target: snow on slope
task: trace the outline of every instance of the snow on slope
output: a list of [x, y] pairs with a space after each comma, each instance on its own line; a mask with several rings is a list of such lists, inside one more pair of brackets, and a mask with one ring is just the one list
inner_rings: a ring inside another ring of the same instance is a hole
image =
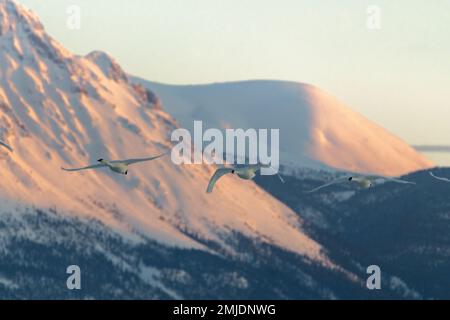
[[151, 156], [169, 150], [171, 143], [169, 139], [171, 132], [177, 125], [173, 118], [159, 108], [154, 95], [143, 88], [130, 83], [126, 75], [114, 60], [106, 54], [95, 52], [85, 57], [74, 56], [46, 34], [37, 17], [22, 6], [8, 0], [0, 0], [0, 136], [15, 148], [14, 154], [0, 150], [0, 200], [2, 204], [0, 212], [10, 210], [23, 211], [26, 207], [51, 208], [60, 213], [98, 219], [138, 242], [139, 234], [173, 246], [206, 248], [195, 239], [216, 241], [227, 249], [224, 239], [237, 232], [258, 240], [268, 242], [328, 264], [321, 247], [302, 232], [301, 223], [296, 214], [251, 182], [241, 181], [234, 177], [223, 177], [212, 195], [204, 193], [207, 183], [215, 168], [204, 166], [176, 166], [167, 158], [133, 166], [126, 177], [103, 170], [68, 173], [60, 170], [61, 165], [80, 166], [95, 162], [100, 157], [110, 159]]
[[356, 172], [390, 175], [399, 175], [433, 166], [433, 164], [400, 139], [345, 106], [330, 95], [313, 86], [299, 83], [278, 81], [251, 81], [205, 85], [176, 86], [151, 82], [133, 77], [134, 82], [140, 83], [154, 92], [161, 98], [164, 108], [187, 128], [191, 128], [194, 120], [202, 120], [205, 127], [224, 128], [280, 128], [281, 165], [298, 167], [302, 166], [321, 167], [326, 166]]

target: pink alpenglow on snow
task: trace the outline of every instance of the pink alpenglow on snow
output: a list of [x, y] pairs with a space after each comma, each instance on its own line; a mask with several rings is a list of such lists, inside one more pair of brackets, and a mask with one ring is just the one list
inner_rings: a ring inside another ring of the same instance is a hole
[[319, 168], [333, 168], [345, 171], [388, 176], [399, 176], [410, 172], [432, 167], [433, 163], [420, 154], [405, 142], [346, 106], [331, 95], [314, 86], [293, 82], [265, 80], [235, 82], [204, 85], [167, 85], [134, 78], [138, 82], [151, 89], [160, 97], [164, 108], [186, 128], [191, 128], [194, 121], [201, 120], [206, 128], [230, 128], [280, 129], [280, 166], [297, 168], [303, 166]]
[[0, 142], [0, 147], [3, 147], [7, 149], [11, 152], [13, 152], [13, 151], [12, 147], [11, 147], [7, 144], [1, 141]]
[[[209, 250], [201, 243], [213, 240], [227, 250], [231, 250], [224, 240], [224, 235], [237, 233], [284, 248], [323, 264], [331, 264], [319, 244], [307, 236], [302, 227], [303, 223], [298, 215], [252, 182], [244, 185], [234, 177], [224, 177], [213, 194], [206, 194], [205, 189], [214, 169], [208, 166], [178, 166], [169, 161], [155, 161], [148, 165], [134, 165], [132, 175], [120, 176], [108, 170], [89, 170], [79, 174], [66, 174], [59, 169], [62, 163], [72, 167], [87, 163], [93, 163], [99, 159], [126, 159], [131, 155], [155, 155], [168, 152], [171, 148], [170, 133], [179, 126], [170, 115], [160, 108], [154, 94], [132, 83], [110, 55], [96, 52], [85, 57], [72, 54], [46, 33], [36, 16], [20, 5], [8, 0], [0, 0], [0, 131], [3, 137], [15, 147], [15, 153], [2, 163], [2, 180], [0, 184], [0, 200], [10, 202], [12, 207], [51, 208], [62, 214], [96, 219], [122, 233], [132, 241], [139, 241], [144, 236], [166, 245]], [[188, 236], [195, 233], [196, 238]]]

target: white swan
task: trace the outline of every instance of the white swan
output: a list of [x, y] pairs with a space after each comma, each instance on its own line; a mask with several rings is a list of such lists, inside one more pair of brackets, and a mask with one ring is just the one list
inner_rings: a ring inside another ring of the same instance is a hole
[[[236, 175], [242, 179], [249, 180], [253, 179], [256, 175], [257, 171], [263, 168], [271, 168], [271, 165], [259, 164], [249, 165], [227, 167], [217, 169], [213, 176], [211, 178], [208, 185], [207, 189], [207, 193], [211, 193], [217, 181], [223, 176], [230, 173]], [[277, 173], [280, 180], [284, 183], [284, 181], [281, 176]]]
[[1, 141], [0, 142], [0, 146], [2, 146], [12, 152], [13, 152], [13, 151], [12, 147], [11, 147], [5, 143]]
[[450, 179], [442, 177], [435, 176], [432, 172], [429, 172], [430, 175], [434, 178], [438, 180], [446, 182], [450, 182]]
[[312, 193], [329, 186], [336, 184], [350, 182], [358, 184], [361, 187], [366, 189], [372, 187], [377, 180], [382, 180], [390, 182], [394, 182], [404, 184], [417, 184], [409, 181], [402, 180], [398, 178], [378, 176], [354, 175], [352, 176], [348, 176], [341, 178], [335, 180], [320, 186], [306, 193]]
[[62, 167], [62, 170], [71, 172], [84, 170], [101, 168], [108, 167], [112, 171], [119, 174], [128, 175], [128, 166], [136, 163], [154, 160], [168, 154], [166, 153], [160, 155], [152, 157], [146, 158], [131, 159], [123, 160], [116, 160], [110, 161], [102, 159], [98, 160], [99, 164], [89, 166], [80, 168], [69, 169]]

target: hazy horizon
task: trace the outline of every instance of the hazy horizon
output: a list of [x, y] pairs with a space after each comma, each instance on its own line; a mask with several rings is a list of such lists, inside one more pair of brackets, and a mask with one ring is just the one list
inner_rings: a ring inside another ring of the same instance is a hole
[[[110, 1], [65, 0], [54, 1], [18, 0], [37, 13], [49, 33], [71, 51], [83, 55], [94, 50], [106, 51], [116, 58], [127, 72], [149, 80], [174, 84], [195, 84], [260, 79], [286, 80], [313, 84], [332, 94], [344, 103], [413, 145], [445, 145], [449, 143], [450, 131], [447, 121], [450, 115], [448, 87], [450, 83], [450, 43], [443, 40], [450, 38], [450, 2], [442, 0], [427, 4], [422, 1], [367, 1], [345, 0], [345, 7], [341, 3], [305, 1], [285, 1], [283, 6], [273, 1], [224, 2], [199, 0], [193, 1], [133, 1], [125, 3], [116, 0]], [[70, 30], [67, 26], [69, 5], [77, 5], [81, 11], [81, 29]], [[426, 154], [439, 164], [450, 164], [448, 157], [433, 153]], [[374, 16], [378, 19], [379, 28], [367, 26]]]

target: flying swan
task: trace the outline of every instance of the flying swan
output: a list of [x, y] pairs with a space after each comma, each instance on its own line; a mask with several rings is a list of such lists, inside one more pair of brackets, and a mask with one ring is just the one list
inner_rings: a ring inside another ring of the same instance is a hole
[[450, 179], [442, 177], [439, 177], [435, 175], [431, 172], [428, 173], [434, 178], [438, 180], [446, 182], [450, 182]]
[[358, 175], [354, 176], [350, 176], [342, 177], [320, 186], [306, 193], [312, 193], [332, 185], [349, 182], [358, 184], [361, 187], [365, 189], [372, 187], [375, 183], [375, 182], [379, 180], [383, 180], [389, 182], [394, 182], [404, 184], [417, 184], [414, 182], [406, 181], [398, 178], [379, 176], [375, 176]]
[[128, 173], [129, 166], [136, 163], [149, 161], [154, 160], [163, 156], [168, 153], [165, 153], [160, 155], [152, 157], [147, 158], [143, 158], [123, 160], [116, 160], [110, 161], [102, 159], [98, 160], [99, 164], [89, 166], [80, 168], [69, 169], [62, 167], [62, 170], [71, 172], [84, 170], [101, 168], [108, 167], [112, 171], [119, 174], [127, 175]]
[[[228, 167], [221, 168], [217, 169], [213, 176], [211, 178], [208, 185], [207, 189], [207, 193], [211, 193], [217, 181], [223, 176], [230, 173], [236, 175], [240, 178], [245, 180], [249, 180], [253, 179], [256, 175], [257, 171], [258, 171], [262, 168], [273, 168], [269, 165], [263, 164], [257, 164], [253, 165], [248, 165]], [[277, 176], [278, 176], [282, 183], [284, 183], [283, 179], [277, 172]]]
[[12, 152], [13, 152], [13, 151], [12, 147], [11, 147], [5, 143], [1, 141], [0, 142], [0, 146], [1, 146], [7, 149]]

